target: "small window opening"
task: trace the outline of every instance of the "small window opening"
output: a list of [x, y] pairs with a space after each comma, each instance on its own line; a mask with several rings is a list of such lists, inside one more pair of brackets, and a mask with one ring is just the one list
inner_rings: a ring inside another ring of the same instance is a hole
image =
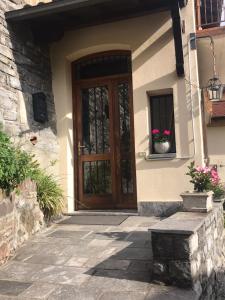
[[[173, 96], [172, 94], [169, 94], [165, 95], [159, 95], [149, 96], [150, 106], [151, 129], [150, 133], [153, 129], [157, 129], [161, 132], [164, 132], [166, 130], [170, 132], [169, 140], [170, 144], [170, 149], [168, 153], [176, 153], [175, 127], [174, 118], [174, 111]], [[154, 147], [153, 142], [153, 137], [152, 133], [151, 133], [152, 137], [150, 150], [152, 154], [157, 154]]]

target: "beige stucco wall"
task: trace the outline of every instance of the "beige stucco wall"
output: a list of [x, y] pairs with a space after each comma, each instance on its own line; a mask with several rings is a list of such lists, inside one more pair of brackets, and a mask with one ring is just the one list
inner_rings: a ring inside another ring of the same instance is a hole
[[[175, 68], [175, 54], [171, 20], [169, 12], [164, 12], [131, 19], [68, 32], [61, 41], [52, 45], [51, 52], [53, 79], [53, 86], [58, 123], [58, 134], [60, 146], [60, 171], [64, 176], [64, 186], [68, 199], [68, 211], [74, 211], [73, 170], [73, 144], [71, 62], [83, 56], [90, 54], [108, 50], [121, 49], [131, 50], [133, 67], [133, 85], [136, 159], [137, 181], [137, 191], [138, 201], [173, 201], [180, 200], [179, 196], [181, 192], [190, 188], [188, 178], [184, 175], [191, 160], [195, 159], [201, 164], [203, 160], [201, 125], [199, 110], [199, 92], [186, 83], [184, 78], [178, 79]], [[168, 88], [172, 89], [174, 94], [177, 152], [177, 159], [172, 160], [148, 161], [138, 155], [141, 151], [148, 153], [149, 120], [147, 91], [163, 90]], [[193, 16], [194, 8], [189, 0], [189, 6], [182, 10], [182, 16], [186, 21], [186, 32], [183, 36], [186, 77], [198, 83], [198, 78], [196, 66], [196, 51], [189, 52], [189, 48], [187, 44], [189, 32], [194, 32]], [[194, 123], [192, 121], [192, 100], [193, 104]], [[191, 69], [191, 77], [188, 76]], [[192, 126], [194, 124], [194, 134]]]
[[[218, 127], [207, 127], [207, 138], [209, 157], [211, 165], [217, 165], [220, 176], [223, 182], [225, 182], [225, 126]], [[213, 65], [212, 52], [209, 39], [202, 39], [198, 41], [198, 49], [199, 69], [200, 83], [201, 87], [205, 87], [209, 79], [213, 77]], [[224, 66], [225, 58], [225, 30], [223, 34], [213, 35], [214, 45], [215, 43], [216, 65], [216, 69], [220, 79], [223, 84], [225, 84], [225, 70]]]

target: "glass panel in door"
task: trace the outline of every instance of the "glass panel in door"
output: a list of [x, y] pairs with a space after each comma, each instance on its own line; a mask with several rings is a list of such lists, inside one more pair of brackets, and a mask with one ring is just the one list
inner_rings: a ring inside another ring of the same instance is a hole
[[109, 153], [110, 149], [110, 131], [109, 126], [110, 122], [109, 117], [109, 101], [108, 90], [107, 86], [102, 86], [100, 87], [94, 87], [90, 88], [82, 89], [82, 118], [83, 140], [83, 144], [84, 148], [83, 154], [89, 155], [94, 154], [100, 154]]
[[[94, 203], [96, 201], [104, 201], [103, 196], [112, 194], [112, 172], [110, 148], [110, 108], [109, 89], [107, 85], [100, 85], [81, 89], [81, 109], [82, 113], [81, 130], [81, 138], [82, 144], [77, 146], [79, 147], [82, 172], [81, 176], [82, 178], [82, 183], [79, 187], [82, 189], [83, 199], [85, 202], [85, 197]], [[88, 203], [92, 206], [92, 202]], [[110, 203], [106, 204], [110, 206]], [[90, 200], [91, 196], [92, 200]]]
[[111, 184], [111, 168], [110, 161], [108, 160], [104, 160], [102, 161], [89, 161], [83, 162], [83, 184], [84, 194], [89, 195], [98, 194], [96, 195], [106, 194], [110, 194], [112, 193]]
[[120, 184], [121, 188], [121, 193], [125, 195], [128, 194], [132, 194], [134, 191], [134, 183], [132, 163], [132, 157], [133, 151], [131, 143], [131, 118], [130, 107], [129, 82], [122, 82], [117, 85], [117, 91], [119, 110], [119, 117], [120, 129], [119, 127], [120, 135], [120, 176], [121, 180]]

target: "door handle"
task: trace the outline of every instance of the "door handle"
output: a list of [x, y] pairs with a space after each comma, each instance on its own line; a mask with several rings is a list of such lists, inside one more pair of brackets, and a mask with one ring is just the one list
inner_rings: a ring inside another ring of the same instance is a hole
[[81, 144], [80, 140], [78, 143], [78, 155], [81, 156], [82, 152], [81, 150], [86, 147], [82, 145]]

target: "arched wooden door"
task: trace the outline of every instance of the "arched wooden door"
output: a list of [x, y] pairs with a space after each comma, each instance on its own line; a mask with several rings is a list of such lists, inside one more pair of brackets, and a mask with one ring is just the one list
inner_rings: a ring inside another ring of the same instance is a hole
[[132, 93], [132, 82], [130, 68], [130, 54], [123, 52], [112, 52], [86, 58], [73, 64], [74, 119], [75, 143], [75, 167], [76, 191], [78, 196], [76, 200], [76, 209], [128, 209], [137, 207], [134, 146], [133, 112]]

